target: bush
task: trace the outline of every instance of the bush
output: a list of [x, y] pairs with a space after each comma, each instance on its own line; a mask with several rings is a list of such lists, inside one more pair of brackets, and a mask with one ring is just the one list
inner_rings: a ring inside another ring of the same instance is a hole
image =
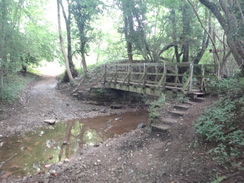
[[8, 102], [8, 103], [13, 101], [18, 97], [19, 93], [26, 85], [27, 84], [34, 80], [35, 76], [33, 75], [28, 75], [25, 77], [21, 75], [14, 73], [15, 74], [8, 75], [7, 79], [6, 77], [2, 86], [0, 86], [0, 101], [3, 102]]
[[209, 109], [205, 110], [204, 114], [199, 118], [197, 124], [195, 124], [196, 131], [200, 138], [202, 138], [204, 141], [216, 143], [216, 147], [208, 152], [215, 156], [218, 163], [223, 164], [229, 162], [231, 160], [240, 158], [243, 156], [244, 140], [244, 129], [243, 125], [244, 113], [244, 78], [232, 78], [223, 80], [216, 86], [217, 90], [220, 95], [220, 100], [212, 105]]
[[166, 97], [163, 93], [160, 98], [157, 99], [159, 100], [156, 100], [150, 103], [149, 112], [149, 129], [151, 129], [151, 124], [157, 121], [159, 118], [160, 117], [159, 110], [161, 108], [165, 105], [166, 99]]

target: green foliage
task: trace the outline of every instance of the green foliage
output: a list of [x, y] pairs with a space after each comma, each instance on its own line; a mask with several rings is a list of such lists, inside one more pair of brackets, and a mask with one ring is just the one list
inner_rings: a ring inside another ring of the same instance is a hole
[[231, 78], [220, 80], [222, 81], [211, 80], [209, 86], [211, 88], [212, 92], [216, 92], [218, 95], [223, 96], [227, 95], [232, 96], [233, 96], [232, 98], [238, 95], [242, 95], [244, 90], [244, 77], [241, 77], [235, 76], [233, 77], [229, 77]]
[[213, 178], [213, 182], [212, 180], [211, 183], [220, 183], [227, 177], [225, 176], [221, 176], [217, 174], [217, 176], [216, 174]]
[[[45, 4], [46, 0], [42, 1], [38, 0], [39, 1], [24, 0], [20, 1], [10, 0], [2, 0], [0, 3], [0, 30], [1, 34], [0, 39], [0, 72], [5, 73], [9, 73], [16, 72], [22, 69], [22, 66], [34, 65], [38, 65], [39, 62], [45, 59], [51, 61], [54, 56], [54, 52], [58, 53], [55, 49], [55, 38], [54, 34], [50, 30], [50, 26], [48, 22], [43, 18], [44, 12], [42, 6]], [[0, 79], [4, 79], [1, 74]]]
[[219, 164], [223, 164], [230, 161], [231, 158], [240, 158], [243, 154], [242, 150], [244, 146], [244, 131], [243, 127], [244, 111], [244, 85], [243, 78], [239, 78], [235, 77], [237, 78], [232, 78], [223, 80], [219, 82], [216, 86], [218, 91], [222, 97], [208, 109], [205, 110], [203, 115], [198, 119], [198, 122], [195, 126], [197, 134], [205, 141], [209, 142], [216, 143], [216, 147], [210, 150], [209, 153], [215, 156], [216, 159]]
[[151, 124], [155, 122], [159, 119], [160, 115], [159, 112], [160, 108], [161, 108], [165, 105], [166, 99], [166, 97], [163, 93], [160, 98], [158, 100], [154, 100], [154, 101], [150, 103], [149, 112], [149, 128], [151, 128]]
[[102, 12], [103, 3], [101, 1], [95, 0], [86, 0], [82, 1], [78, 0], [73, 0], [75, 1], [70, 2], [69, 6], [71, 7], [71, 12], [74, 18], [75, 22], [76, 25], [74, 26], [73, 30], [75, 37], [79, 39], [79, 44], [76, 51], [81, 54], [86, 54], [89, 50], [89, 43], [93, 41], [95, 39], [96, 35], [93, 29], [91, 22], [95, 20], [98, 16], [98, 14]]
[[29, 75], [29, 73], [27, 77], [17, 74], [11, 74], [4, 80], [6, 80], [2, 86], [0, 88], [0, 102], [7, 102], [9, 103], [15, 100], [18, 96], [21, 90], [29, 83], [35, 79], [35, 76], [33, 75]]

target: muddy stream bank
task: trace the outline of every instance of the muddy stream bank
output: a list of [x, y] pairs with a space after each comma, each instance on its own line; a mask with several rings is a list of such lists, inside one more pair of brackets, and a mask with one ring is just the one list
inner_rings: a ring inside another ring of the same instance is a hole
[[[34, 174], [45, 170], [46, 166], [66, 159], [67, 161], [77, 149], [87, 145], [97, 145], [109, 138], [112, 138], [137, 128], [138, 124], [146, 124], [148, 120], [148, 112], [142, 109], [138, 111], [127, 105], [119, 105], [120, 107], [114, 107], [99, 105], [94, 105], [79, 101], [56, 90], [57, 80], [53, 77], [42, 76], [28, 87], [19, 98], [19, 102], [12, 106], [4, 109], [3, 114], [1, 114], [0, 129], [0, 176], [2, 179], [13, 176], [24, 176], [30, 174]], [[54, 125], [49, 125], [43, 122], [50, 119], [54, 119], [58, 122]]]
[[48, 168], [51, 164], [63, 161], [68, 161], [74, 153], [84, 146], [97, 146], [104, 141], [135, 129], [139, 126], [146, 125], [148, 120], [148, 115], [147, 111], [138, 111], [136, 112], [127, 112], [120, 114], [116, 114], [104, 116], [99, 116], [92, 118], [78, 119], [70, 120], [63, 122], [59, 122], [54, 125], [54, 124], [35, 129], [22, 135], [13, 135], [7, 138], [2, 138], [0, 146], [0, 162], [3, 162], [0, 168], [1, 170], [0, 175], [8, 174], [8, 176], [25, 176], [47, 171], [48, 173]]

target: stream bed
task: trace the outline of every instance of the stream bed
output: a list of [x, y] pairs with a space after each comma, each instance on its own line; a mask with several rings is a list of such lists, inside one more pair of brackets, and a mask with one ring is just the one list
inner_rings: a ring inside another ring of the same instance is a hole
[[13, 177], [23, 177], [23, 176], [35, 174], [44, 170], [50, 165], [62, 161], [67, 160], [77, 151], [84, 146], [95, 146], [109, 138], [113, 138], [121, 134], [129, 132], [137, 128], [138, 124], [147, 124], [149, 116], [147, 111], [141, 110], [142, 111], [128, 112], [120, 114], [114, 114], [106, 116], [99, 116], [92, 118], [78, 119], [61, 122], [59, 122], [54, 125], [47, 125], [29, 132], [24, 135], [15, 135], [5, 138], [0, 139], [0, 178]]

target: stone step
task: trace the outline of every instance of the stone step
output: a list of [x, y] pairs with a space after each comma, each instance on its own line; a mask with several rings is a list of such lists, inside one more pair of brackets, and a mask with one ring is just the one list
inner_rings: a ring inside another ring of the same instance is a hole
[[193, 89], [190, 91], [195, 92], [203, 92], [199, 89]]
[[177, 123], [177, 120], [176, 119], [168, 118], [163, 118], [161, 121], [161, 123], [169, 125], [173, 125]]
[[191, 101], [198, 102], [202, 102], [207, 98], [199, 97], [195, 97], [191, 99], [193, 100]]
[[152, 124], [152, 130], [159, 131], [166, 131], [170, 129], [171, 127], [169, 125], [158, 123], [154, 124]]
[[196, 103], [192, 101], [185, 101], [182, 103], [189, 105], [195, 105]]
[[184, 111], [189, 109], [191, 107], [189, 105], [185, 104], [178, 104], [174, 106], [175, 109], [184, 110]]
[[207, 95], [203, 92], [199, 91], [195, 92], [197, 91], [193, 91], [192, 94], [196, 95], [200, 96], [198, 95], [204, 96], [202, 95]]
[[175, 116], [180, 116], [181, 117], [185, 115], [186, 113], [186, 112], [175, 110], [170, 111], [168, 112]]

